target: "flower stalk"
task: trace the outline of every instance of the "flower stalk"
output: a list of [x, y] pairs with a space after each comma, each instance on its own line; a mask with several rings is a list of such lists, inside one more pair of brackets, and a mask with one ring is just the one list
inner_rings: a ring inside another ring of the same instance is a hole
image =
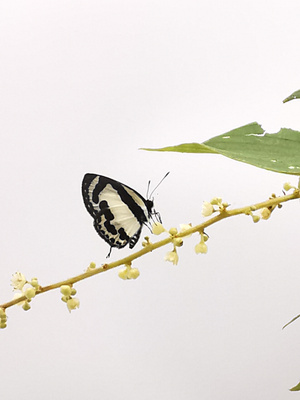
[[[215, 212], [216, 215], [198, 225], [188, 228], [188, 227], [178, 232], [171, 232], [175, 235], [171, 235], [164, 239], [154, 243], [149, 242], [140, 250], [124, 258], [98, 267], [92, 262], [85, 272], [73, 277], [50, 285], [44, 286], [39, 286], [35, 277], [31, 282], [31, 284], [34, 288], [34, 294], [32, 290], [28, 293], [30, 298], [37, 296], [48, 291], [60, 288], [65, 285], [72, 286], [73, 284], [122, 265], [131, 265], [132, 261], [149, 253], [159, 248], [185, 237], [189, 236], [197, 232], [201, 234], [208, 227], [218, 222], [223, 219], [243, 214], [247, 215], [251, 215], [254, 210], [256, 211], [265, 208], [273, 210], [285, 202], [300, 198], [300, 189], [294, 189], [293, 193], [284, 195], [280, 197], [272, 197], [265, 201], [256, 204], [230, 210], [228, 210], [227, 206], [220, 210]], [[28, 301], [28, 297], [25, 295], [21, 295], [21, 296], [0, 305], [1, 312], [5, 315], [6, 309], [20, 303]], [[24, 279], [22, 275], [19, 275], [17, 280], [13, 284], [19, 288], [23, 285]], [[3, 316], [3, 323], [6, 323], [6, 316]], [[72, 308], [79, 307], [75, 303]]]

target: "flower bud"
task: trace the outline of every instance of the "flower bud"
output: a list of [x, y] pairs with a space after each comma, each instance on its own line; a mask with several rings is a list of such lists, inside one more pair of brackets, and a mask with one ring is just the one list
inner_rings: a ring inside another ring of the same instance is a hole
[[177, 228], [173, 227], [174, 228], [170, 228], [169, 233], [171, 236], [175, 236], [178, 232]]
[[267, 208], [266, 207], [262, 209], [261, 212], [261, 218], [265, 220], [269, 219], [269, 218], [271, 215], [271, 211]]
[[71, 286], [67, 285], [62, 285], [60, 288], [60, 292], [65, 296], [70, 296], [71, 294], [72, 289]]
[[177, 247], [181, 247], [183, 244], [183, 239], [181, 238], [174, 238], [172, 241], [174, 245], [175, 246]]
[[36, 292], [35, 288], [30, 287], [26, 289], [24, 293], [24, 294], [26, 297], [26, 298], [30, 300], [35, 297], [36, 293]]
[[26, 303], [25, 301], [22, 307], [25, 311], [27, 311], [31, 308], [30, 304], [26, 301]]
[[33, 286], [31, 287], [38, 288], [39, 284], [38, 283], [38, 279], [36, 278], [32, 278], [30, 284]]

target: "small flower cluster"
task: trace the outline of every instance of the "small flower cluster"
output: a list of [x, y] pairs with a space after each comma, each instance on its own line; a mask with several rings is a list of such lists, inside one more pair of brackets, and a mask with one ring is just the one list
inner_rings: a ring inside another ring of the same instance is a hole
[[[179, 257], [177, 251], [177, 247], [181, 247], [183, 244], [183, 240], [181, 237], [177, 237], [178, 232], [177, 228], [173, 227], [174, 228], [170, 228], [168, 232], [171, 237], [172, 237], [173, 249], [172, 251], [167, 252], [164, 258], [165, 260], [170, 262], [174, 264], [172, 265], [177, 265], [179, 260]], [[188, 229], [185, 224], [182, 224], [181, 227], [182, 230], [179, 232], [183, 232]], [[191, 228], [191, 225], [188, 225], [189, 228]]]
[[[178, 265], [179, 258], [177, 250], [177, 247], [181, 247], [183, 245], [183, 241], [182, 237], [178, 237], [177, 235], [185, 232], [189, 230], [192, 226], [191, 224], [180, 224], [180, 229], [179, 233], [176, 228], [172, 228], [168, 231], [160, 224], [155, 224], [153, 227], [153, 233], [158, 234], [164, 232], [168, 232], [172, 239], [173, 246], [173, 250], [168, 252], [165, 256], [165, 260], [170, 262], [174, 265]], [[208, 240], [208, 236], [204, 232], [200, 232], [201, 238], [200, 242], [195, 246], [195, 250], [196, 254], [202, 253], [203, 254], [207, 253], [207, 246], [205, 242]], [[221, 203], [221, 199], [215, 199], [215, 204], [219, 203], [219, 210], [222, 206], [224, 210], [229, 204]], [[211, 203], [206, 202], [205, 206], [207, 211], [209, 207], [211, 212], [216, 211]], [[184, 236], [187, 237], [192, 235], [190, 234]], [[211, 208], [206, 205], [210, 204]]]
[[136, 279], [139, 277], [140, 273], [138, 269], [136, 268], [132, 268], [131, 263], [129, 264], [125, 264], [125, 268], [121, 269], [118, 274], [119, 277], [124, 280], [135, 279]]
[[[174, 264], [172, 265], [177, 265], [179, 259], [177, 251], [177, 247], [181, 247], [183, 245], [183, 241], [182, 237], [177, 237], [178, 233], [182, 233], [186, 231], [191, 228], [191, 224], [180, 224], [180, 231], [178, 232], [177, 228], [172, 228], [168, 231], [159, 223], [155, 223], [152, 227], [153, 233], [157, 235], [162, 234], [160, 233], [167, 232], [171, 236], [173, 245], [173, 250], [168, 252], [165, 256], [165, 260], [170, 262]], [[191, 235], [186, 235], [186, 237], [190, 236]]]
[[65, 302], [67, 305], [69, 312], [77, 308], [79, 308], [80, 303], [79, 299], [72, 297], [73, 296], [77, 293], [76, 289], [69, 285], [63, 285], [60, 287], [60, 291], [63, 296], [62, 296], [61, 300]]
[[[272, 213], [276, 207], [280, 209], [283, 206], [280, 204], [276, 204], [278, 205], [270, 205], [269, 207], [265, 207], [260, 210], [260, 215], [256, 215], [252, 212], [257, 210], [256, 209], [254, 206], [251, 206], [249, 211], [245, 214], [248, 215], [250, 215], [252, 218], [254, 223], [257, 223], [260, 219], [267, 220], [269, 219]], [[288, 186], [290, 188], [295, 188], [286, 183], [284, 186], [286, 191]], [[269, 199], [271, 200], [276, 198], [276, 195], [274, 194], [273, 193]]]
[[12, 287], [13, 285], [13, 290], [16, 291], [16, 292], [13, 298], [14, 300], [22, 297], [26, 297], [25, 298], [24, 300], [19, 302], [18, 305], [22, 306], [22, 308], [26, 311], [30, 309], [31, 307], [29, 303], [31, 302], [32, 298], [34, 298], [36, 294], [40, 287], [37, 278], [32, 278], [31, 281], [27, 281], [26, 277], [20, 272], [16, 272], [12, 277], [11, 282]]
[[204, 201], [202, 207], [202, 216], [206, 217], [210, 216], [215, 212], [219, 211], [220, 213], [226, 211], [226, 210], [229, 205], [228, 203], [223, 203], [221, 198], [216, 198], [213, 198], [210, 202]]
[[0, 308], [0, 329], [2, 329], [6, 328], [7, 324], [7, 318], [6, 313], [4, 308]]

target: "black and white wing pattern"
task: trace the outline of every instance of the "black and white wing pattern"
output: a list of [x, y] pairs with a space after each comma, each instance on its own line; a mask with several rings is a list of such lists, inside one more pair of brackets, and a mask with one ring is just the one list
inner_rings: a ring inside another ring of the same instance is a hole
[[153, 201], [144, 199], [140, 194], [133, 189], [119, 182], [104, 176], [89, 173], [84, 176], [82, 184], [82, 192], [84, 203], [88, 211], [94, 220], [94, 226], [99, 235], [112, 247], [122, 248], [129, 244], [130, 249], [134, 247], [139, 239], [143, 224], [147, 223], [152, 213], [153, 205]]

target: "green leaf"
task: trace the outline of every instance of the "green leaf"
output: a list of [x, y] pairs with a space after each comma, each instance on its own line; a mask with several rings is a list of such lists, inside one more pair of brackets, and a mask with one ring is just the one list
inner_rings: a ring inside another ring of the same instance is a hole
[[292, 94], [283, 100], [283, 103], [285, 103], [294, 99], [299, 99], [300, 97], [300, 90], [293, 92]]
[[191, 153], [217, 153], [233, 159], [253, 165], [257, 167], [281, 173], [296, 175], [300, 175], [300, 132], [285, 128], [282, 128], [278, 133], [272, 134], [266, 133], [258, 123], [254, 122], [208, 140], [201, 144], [195, 143], [189, 143], [157, 149], [143, 149], [153, 151], [167, 151]]
[[218, 154], [218, 152], [211, 149], [203, 144], [193, 143], [187, 143], [185, 144], [184, 144], [172, 146], [161, 148], [156, 149], [146, 148], [141, 148], [141, 150], [153, 151], [170, 152], [194, 153], [211, 153]]
[[299, 391], [300, 389], [300, 381], [297, 385], [290, 389], [288, 390], [293, 391]]

